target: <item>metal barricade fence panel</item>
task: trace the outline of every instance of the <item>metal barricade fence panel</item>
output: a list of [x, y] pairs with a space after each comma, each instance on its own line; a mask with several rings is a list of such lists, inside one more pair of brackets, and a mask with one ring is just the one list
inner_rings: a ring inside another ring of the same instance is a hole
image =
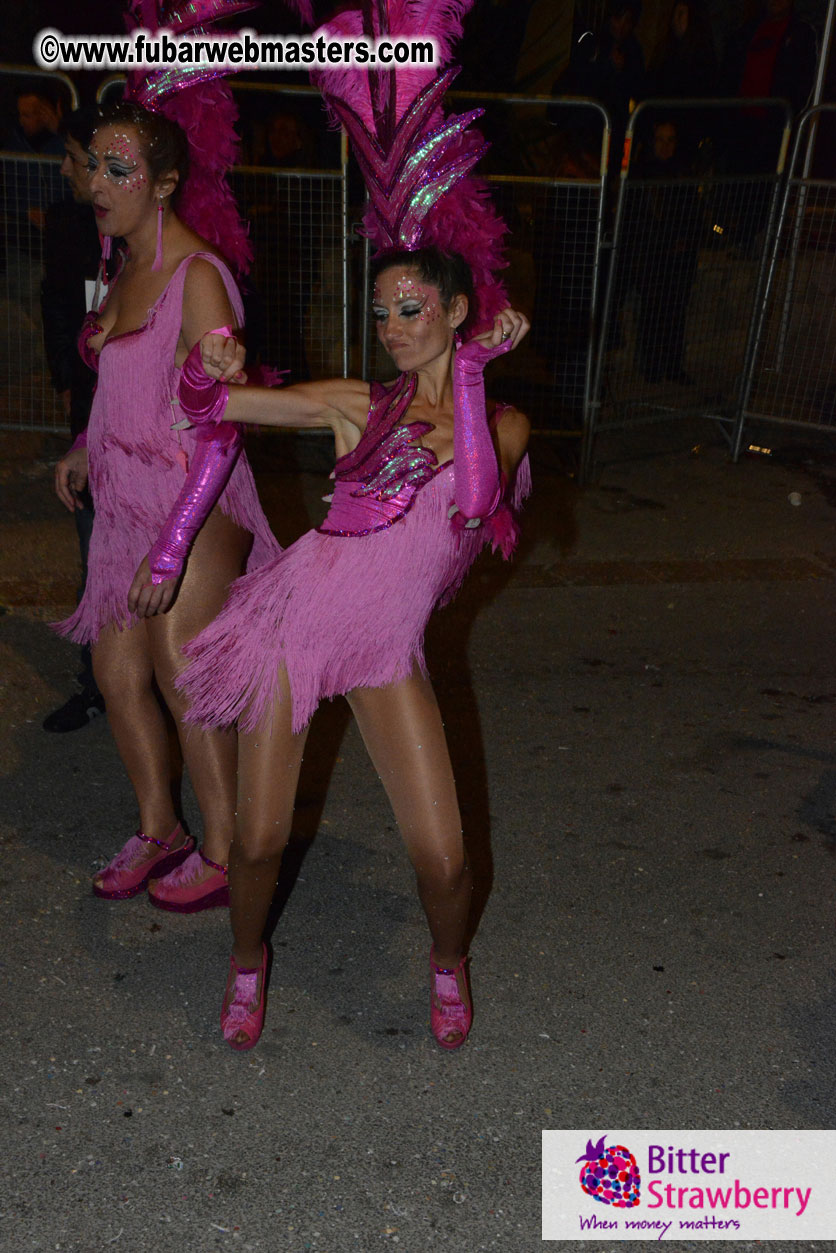
[[64, 430], [68, 425], [60, 400], [53, 386], [44, 346], [41, 294], [46, 217], [49, 206], [67, 194], [60, 173], [60, 158], [31, 156], [3, 151], [0, 155], [0, 179], [2, 183], [2, 286], [0, 290], [0, 427], [46, 430]]
[[831, 429], [836, 425], [836, 178], [815, 176], [819, 144], [826, 124], [836, 119], [836, 103], [815, 107], [803, 116], [799, 125], [769, 269], [768, 281], [757, 321], [751, 364], [735, 449], [737, 453], [742, 445], [744, 422], [753, 421]]
[[[818, 118], [836, 106], [821, 106], [804, 118], [780, 215], [778, 191], [788, 130], [785, 106], [775, 101], [645, 102], [632, 116], [617, 200], [611, 263], [605, 276], [601, 264], [610, 123], [600, 106], [588, 100], [450, 94], [487, 107], [484, 130], [495, 142], [484, 175], [510, 228], [507, 283], [512, 300], [533, 316], [530, 341], [491, 371], [495, 392], [526, 409], [538, 427], [585, 431], [582, 473], [590, 472], [594, 439], [600, 432], [699, 414], [728, 425], [751, 418], [829, 427], [836, 426], [833, 292], [836, 281], [836, 181], [802, 176]], [[233, 187], [251, 227], [256, 256], [253, 277], [259, 295], [249, 314], [262, 359], [300, 378], [339, 375], [348, 367], [384, 379], [393, 367], [372, 335], [369, 352], [362, 349], [360, 319], [367, 318], [367, 262], [349, 224], [345, 146], [339, 168], [294, 170], [242, 165], [232, 175]], [[65, 431], [66, 424], [44, 353], [40, 301], [45, 213], [50, 204], [67, 196], [56, 158], [1, 152], [3, 256], [0, 426]], [[714, 113], [708, 144], [700, 146], [694, 173], [672, 180], [642, 160], [642, 116], [649, 127], [661, 113], [694, 135], [694, 117]], [[746, 168], [751, 155], [723, 148], [715, 137], [754, 109], [769, 111], [772, 147], [759, 153], [760, 169]], [[770, 240], [772, 217], [780, 229]]]
[[343, 367], [343, 353], [342, 180], [339, 173], [277, 171], [253, 167], [239, 167], [233, 172], [232, 185], [243, 215], [249, 222], [255, 257], [250, 279], [257, 293], [257, 306], [248, 308], [248, 339], [263, 361], [290, 371], [289, 381], [341, 375]]
[[737, 419], [751, 340], [752, 318], [764, 280], [789, 128], [787, 107], [780, 101], [646, 101], [635, 110], [629, 124], [616, 205], [611, 257], [601, 320], [594, 391], [583, 456], [583, 473], [591, 473], [594, 440], [600, 433], [696, 416], [716, 420], [726, 432]]

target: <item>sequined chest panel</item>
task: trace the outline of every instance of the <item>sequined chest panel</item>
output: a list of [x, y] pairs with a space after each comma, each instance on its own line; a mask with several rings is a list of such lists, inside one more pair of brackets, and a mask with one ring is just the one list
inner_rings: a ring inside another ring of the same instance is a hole
[[405, 423], [401, 422], [413, 400], [417, 383], [416, 377], [403, 375], [389, 390], [378, 384], [372, 384], [372, 397], [366, 429], [356, 448], [337, 462], [335, 469], [336, 484], [329, 513], [318, 529], [321, 533], [344, 536], [359, 536], [386, 529], [408, 513], [419, 490], [435, 477], [439, 469], [436, 455], [416, 442], [433, 429], [431, 424], [423, 422]]

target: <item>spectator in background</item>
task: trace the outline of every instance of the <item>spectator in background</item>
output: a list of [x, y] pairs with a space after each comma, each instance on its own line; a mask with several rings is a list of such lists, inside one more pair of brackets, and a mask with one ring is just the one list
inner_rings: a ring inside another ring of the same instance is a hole
[[62, 101], [58, 95], [41, 86], [24, 86], [19, 89], [16, 96], [17, 114], [17, 127], [11, 137], [14, 151], [28, 151], [41, 154], [63, 154], [63, 142], [59, 133], [63, 111]]
[[672, 7], [667, 32], [655, 49], [649, 67], [649, 94], [658, 98], [691, 99], [716, 95], [718, 86], [718, 67], [709, 15], [704, 4], [698, 0], [678, 0]]
[[691, 172], [687, 154], [681, 150], [676, 122], [666, 117], [656, 121], [650, 140], [639, 154], [632, 171], [639, 183], [630, 199], [622, 242], [640, 303], [637, 321], [636, 348], [637, 365], [646, 381], [653, 384], [664, 380], [688, 386], [694, 383], [685, 370], [685, 342], [687, 313], [697, 268], [702, 220], [697, 186], [680, 180]]
[[[99, 118], [98, 111], [90, 106], [70, 114], [62, 125], [64, 156], [60, 169], [73, 198], [56, 202], [47, 208], [44, 238], [44, 273], [41, 296], [45, 348], [53, 385], [60, 396], [73, 440], [87, 427], [95, 383], [95, 373], [83, 362], [77, 348], [77, 339], [94, 290], [101, 254], [101, 244], [92, 208], [89, 189], [87, 148]], [[81, 647], [80, 689], [43, 721], [45, 731], [64, 732], [79, 729], [104, 710], [104, 703], [93, 676], [89, 644]], [[94, 515], [92, 500], [86, 487], [76, 498], [74, 517], [79, 539], [82, 569], [81, 594], [86, 583], [88, 550]]]
[[[666, 34], [657, 46], [651, 59], [649, 71], [649, 95], [656, 98], [689, 100], [717, 96], [719, 82], [719, 74], [710, 19], [703, 0], [677, 0], [672, 7]], [[685, 109], [677, 116], [678, 146], [681, 156], [692, 159], [703, 141], [710, 137], [717, 119], [711, 110]]]
[[796, 117], [807, 104], [814, 83], [817, 55], [815, 31], [795, 14], [793, 0], [767, 0], [764, 10], [756, 17], [742, 26], [729, 40], [723, 65], [722, 84], [724, 94], [750, 98], [771, 97], [789, 100]]
[[[60, 96], [38, 85], [23, 85], [16, 93], [16, 122], [5, 135], [4, 146], [8, 151], [30, 155], [64, 155], [64, 144], [59, 132], [63, 110]], [[31, 255], [32, 231], [37, 235], [43, 230], [45, 222], [45, 206], [55, 197], [49, 192], [61, 187], [58, 179], [49, 179], [49, 172], [36, 165], [29, 166], [22, 163], [7, 170], [4, 191], [4, 208], [15, 219], [17, 244]]]
[[465, 19], [465, 36], [459, 48], [462, 68], [461, 78], [456, 83], [457, 88], [482, 92], [510, 92], [524, 90], [525, 84], [518, 79], [520, 54], [525, 42], [529, 16], [537, 0], [475, 0]]
[[274, 111], [267, 120], [265, 130], [265, 149], [258, 164], [276, 168], [311, 168], [314, 164], [314, 146], [313, 139], [305, 123], [292, 109], [282, 108]]
[[[788, 101], [795, 117], [805, 108], [814, 82], [817, 56], [815, 33], [810, 26], [795, 15], [793, 0], [767, 0], [765, 7], [758, 16], [742, 26], [728, 41], [720, 85], [724, 93], [748, 99], [769, 98]], [[739, 109], [736, 116], [729, 121], [723, 145], [726, 172], [735, 175], [770, 174], [776, 170], [784, 126], [782, 110], [755, 107]], [[755, 185], [750, 191], [748, 204], [742, 207], [731, 195], [724, 208], [728, 239], [755, 257], [761, 247], [769, 216], [770, 190], [765, 183]]]
[[[554, 84], [552, 95], [577, 95], [590, 97], [605, 105], [612, 121], [612, 139], [610, 155], [610, 175], [616, 175], [620, 167], [624, 138], [632, 107], [647, 95], [647, 80], [643, 53], [635, 32], [641, 12], [641, 0], [609, 0], [604, 27], [599, 37], [586, 30], [573, 45], [569, 66]], [[581, 117], [569, 119], [555, 111], [550, 120], [575, 128], [576, 121], [584, 125]], [[593, 136], [582, 137], [583, 148], [594, 151], [596, 142]], [[585, 111], [586, 125], [591, 124]]]
[[13, 316], [18, 329], [20, 349], [15, 365], [21, 372], [39, 376], [46, 372], [40, 302], [46, 206], [66, 195], [55, 159], [37, 160], [37, 157], [52, 158], [64, 152], [63, 141], [57, 133], [63, 111], [61, 99], [47, 80], [21, 84], [16, 93], [16, 119], [9, 126], [3, 141], [7, 152], [24, 154], [25, 159], [5, 158], [2, 168], [2, 191], [3, 241], [6, 297], [14, 311]]

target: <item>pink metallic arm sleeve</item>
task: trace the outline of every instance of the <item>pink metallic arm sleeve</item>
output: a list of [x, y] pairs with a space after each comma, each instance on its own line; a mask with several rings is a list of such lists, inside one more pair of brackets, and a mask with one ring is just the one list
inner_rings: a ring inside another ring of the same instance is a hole
[[454, 425], [455, 507], [466, 520], [465, 526], [473, 528], [496, 511], [501, 499], [500, 473], [487, 416], [483, 376], [484, 364], [511, 348], [510, 340], [492, 348], [471, 340], [456, 352], [453, 375]]
[[179, 577], [193, 541], [224, 489], [234, 466], [242, 441], [241, 428], [230, 423], [221, 422], [216, 426], [200, 429], [185, 483], [159, 536], [148, 553], [153, 585]]
[[71, 452], [81, 448], [87, 449], [87, 427], [78, 434], [73, 442], [69, 451]]
[[[221, 422], [228, 400], [228, 385], [208, 376], [203, 367], [199, 340], [190, 351], [181, 369], [181, 376], [178, 388], [178, 401], [180, 408], [193, 425]], [[209, 333], [233, 337], [232, 329], [225, 326]]]

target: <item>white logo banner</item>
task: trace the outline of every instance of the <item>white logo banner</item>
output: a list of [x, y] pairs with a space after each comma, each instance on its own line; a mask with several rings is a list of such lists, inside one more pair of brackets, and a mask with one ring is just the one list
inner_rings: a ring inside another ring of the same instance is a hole
[[570, 1130], [542, 1132], [542, 1236], [544, 1240], [617, 1242], [622, 1241], [772, 1240], [836, 1240], [836, 1131], [612, 1130]]

